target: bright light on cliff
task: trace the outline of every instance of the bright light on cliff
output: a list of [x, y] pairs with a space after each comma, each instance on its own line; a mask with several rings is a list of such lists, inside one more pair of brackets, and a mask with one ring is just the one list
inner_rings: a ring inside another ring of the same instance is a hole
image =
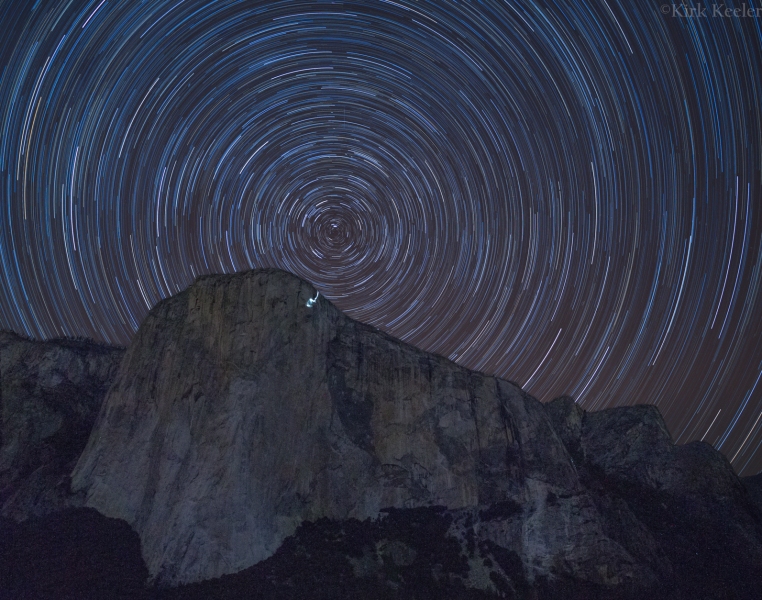
[[319, 292], [317, 292], [316, 296], [313, 298], [308, 299], [306, 306], [310, 308], [315, 304], [319, 296]]

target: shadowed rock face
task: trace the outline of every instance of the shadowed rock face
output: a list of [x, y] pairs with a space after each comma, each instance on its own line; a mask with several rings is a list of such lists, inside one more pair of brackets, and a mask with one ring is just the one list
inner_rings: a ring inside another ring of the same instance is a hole
[[[391, 537], [372, 524], [345, 539], [331, 529], [377, 517], [388, 507], [413, 511], [447, 507], [425, 519], [442, 537], [443, 548], [461, 547], [462, 558], [452, 559], [461, 585], [497, 597], [526, 597], [530, 590], [546, 590], [539, 597], [607, 597], [637, 598], [658, 590], [663, 597], [679, 598], [682, 589], [701, 589], [711, 560], [736, 560], [731, 573], [755, 583], [754, 565], [762, 565], [762, 516], [723, 456], [704, 443], [675, 447], [656, 408], [641, 406], [586, 414], [568, 397], [543, 406], [512, 383], [464, 369], [441, 357], [425, 353], [345, 316], [322, 297], [310, 308], [313, 286], [281, 271], [265, 270], [205, 278], [151, 310], [126, 353], [72, 479], [72, 488], [86, 496], [86, 504], [106, 516], [126, 520], [140, 536], [143, 556], [153, 581], [163, 585], [196, 582], [242, 570], [273, 556], [287, 538], [305, 541], [303, 537], [289, 538], [303, 522], [321, 522], [340, 549], [373, 538], [372, 547], [347, 556], [354, 578], [384, 578], [384, 565], [393, 564], [405, 573], [417, 572], [422, 550], [403, 534]], [[690, 555], [691, 543], [710, 548], [697, 563]]]
[[124, 350], [86, 341], [58, 340], [47, 342], [31, 341], [9, 332], [0, 332], [0, 515], [22, 521], [29, 516], [45, 514], [71, 501], [66, 494], [68, 476], [86, 443], [106, 392], [113, 378]]
[[645, 405], [623, 407], [588, 413], [583, 411], [569, 398], [559, 398], [545, 406], [555, 426], [575, 457], [581, 481], [590, 492], [604, 520], [604, 531], [629, 551], [641, 563], [649, 563], [658, 574], [660, 590], [669, 598], [756, 598], [762, 588], [762, 512], [755, 502], [755, 478], [739, 479], [725, 457], [706, 443], [694, 442], [681, 446], [674, 445], [656, 407]]

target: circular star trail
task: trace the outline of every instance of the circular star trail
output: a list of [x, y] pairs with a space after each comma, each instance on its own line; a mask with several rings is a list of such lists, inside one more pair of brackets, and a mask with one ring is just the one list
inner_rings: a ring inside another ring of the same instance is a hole
[[471, 368], [512, 379], [542, 400], [570, 393], [588, 410], [647, 401], [658, 405], [678, 443], [701, 438], [723, 451], [742, 475], [762, 470], [762, 307], [759, 293], [762, 270], [762, 10], [758, 1], [724, 5], [744, 12], [692, 15], [679, 5], [637, 2], [435, 1], [289, 2], [158, 0], [149, 2], [5, 0], [0, 4], [4, 35], [0, 43], [0, 327], [40, 338], [78, 335], [126, 345], [151, 306], [188, 286], [200, 274], [271, 266], [288, 270], [308, 280], [351, 316]]

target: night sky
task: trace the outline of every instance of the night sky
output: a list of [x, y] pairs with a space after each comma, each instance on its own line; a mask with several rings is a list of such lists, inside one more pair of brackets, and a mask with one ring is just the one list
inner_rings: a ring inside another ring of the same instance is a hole
[[569, 393], [587, 410], [645, 402], [658, 404], [676, 441], [706, 440], [724, 453], [745, 476], [762, 470], [762, 180], [762, 2], [675, 5], [643, 0], [436, 2], [415, 1], [295, 2], [164, 0], [1, 0], [0, 8], [0, 327], [38, 338], [81, 335], [125, 346], [152, 305], [188, 286], [198, 275], [277, 266], [305, 278], [349, 315], [466, 366], [513, 380], [543, 401]]

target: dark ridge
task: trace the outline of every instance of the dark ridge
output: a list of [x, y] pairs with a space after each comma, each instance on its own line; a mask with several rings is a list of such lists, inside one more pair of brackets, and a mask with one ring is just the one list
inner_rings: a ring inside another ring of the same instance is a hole
[[0, 337], [4, 336], [8, 336], [18, 338], [19, 340], [28, 341], [32, 342], [37, 341], [25, 334], [19, 333], [9, 329], [0, 329]]
[[9, 336], [21, 341], [37, 344], [53, 344], [75, 350], [80, 349], [101, 349], [105, 351], [116, 350], [120, 351], [125, 349], [125, 346], [116, 345], [83, 336], [64, 336], [52, 338], [39, 339], [7, 329], [4, 329], [0, 331], [0, 337], [5, 336]]

